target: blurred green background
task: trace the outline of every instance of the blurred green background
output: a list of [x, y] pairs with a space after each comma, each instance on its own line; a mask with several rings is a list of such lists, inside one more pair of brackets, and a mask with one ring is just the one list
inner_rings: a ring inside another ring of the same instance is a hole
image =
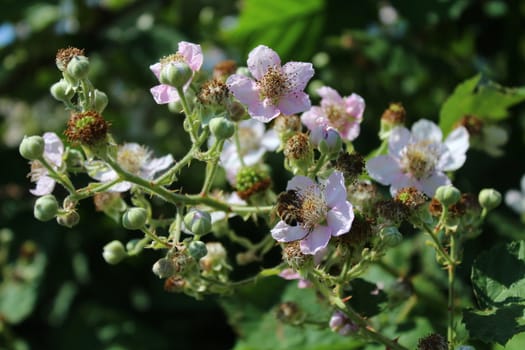
[[[364, 97], [367, 103], [361, 136], [356, 140], [356, 148], [365, 154], [378, 145], [377, 135], [380, 115], [390, 102], [402, 102], [408, 112], [409, 124], [421, 117], [437, 121], [441, 105], [458, 83], [479, 73], [505, 86], [523, 86], [525, 78], [525, 2], [517, 0], [366, 1], [280, 0], [178, 0], [73, 0], [49, 1], [3, 0], [0, 6], [0, 158], [0, 245], [0, 261], [2, 272], [0, 291], [0, 348], [69, 349], [231, 349], [237, 337], [214, 297], [197, 302], [183, 295], [166, 293], [150, 269], [158, 255], [149, 252], [116, 266], [108, 266], [101, 257], [102, 245], [113, 239], [129, 240], [133, 235], [94, 211], [93, 204], [85, 200], [80, 209], [81, 223], [73, 229], [66, 229], [54, 223], [41, 223], [32, 217], [33, 196], [29, 194], [28, 165], [18, 154], [17, 147], [22, 136], [51, 130], [61, 133], [68, 116], [60, 104], [49, 95], [49, 86], [61, 77], [54, 62], [56, 50], [70, 45], [85, 49], [92, 66], [90, 77], [97, 88], [106, 92], [110, 101], [104, 115], [112, 124], [112, 132], [118, 140], [146, 143], [159, 155], [170, 152], [178, 159], [189, 146], [181, 126], [182, 118], [155, 104], [148, 89], [158, 83], [148, 68], [161, 57], [176, 51], [178, 42], [184, 40], [201, 44], [204, 52], [204, 69], [210, 69], [222, 59], [233, 58], [243, 65], [249, 51], [260, 43], [278, 51], [282, 61], [313, 61], [316, 71], [312, 87], [320, 83], [335, 87], [343, 96], [355, 92]], [[471, 150], [466, 165], [459, 171], [454, 182], [461, 190], [476, 192], [489, 185], [503, 192], [518, 185], [524, 172], [525, 112], [519, 105], [502, 125], [511, 134], [503, 158], [494, 158]], [[500, 208], [496, 224], [489, 225], [481, 239], [467, 248], [463, 278], [468, 278], [469, 252], [490, 246], [495, 240], [522, 237], [517, 217], [505, 208]], [[185, 191], [198, 191], [202, 177], [202, 166], [180, 180]]]

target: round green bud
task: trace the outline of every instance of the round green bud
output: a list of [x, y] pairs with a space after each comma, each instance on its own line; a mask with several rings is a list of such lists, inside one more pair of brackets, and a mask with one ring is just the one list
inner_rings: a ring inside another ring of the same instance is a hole
[[79, 170], [83, 170], [84, 164], [85, 159], [83, 154], [80, 150], [72, 148], [67, 148], [66, 158], [65, 160], [67, 165], [67, 169], [70, 171]]
[[67, 66], [67, 73], [73, 78], [77, 80], [84, 79], [87, 75], [89, 71], [89, 61], [87, 57], [83, 56], [74, 56], [70, 61]]
[[119, 240], [115, 240], [106, 244], [103, 248], [103, 252], [102, 254], [105, 261], [109, 264], [113, 265], [117, 264], [123, 260], [127, 255], [126, 251], [123, 244]]
[[209, 127], [211, 132], [216, 138], [220, 140], [224, 140], [229, 138], [234, 135], [235, 128], [234, 123], [226, 118], [222, 117], [218, 117], [211, 119], [209, 123]]
[[199, 235], [203, 235], [210, 232], [212, 228], [211, 215], [207, 212], [195, 209], [193, 209], [186, 214], [184, 218], [184, 223], [187, 229], [194, 234]]
[[97, 89], [95, 89], [94, 96], [94, 108], [97, 112], [101, 114], [104, 110], [106, 107], [108, 103], [108, 99], [107, 95], [103, 92]]
[[487, 210], [491, 210], [497, 207], [501, 204], [502, 198], [501, 193], [494, 189], [484, 189], [480, 191], [478, 198], [481, 207]]
[[24, 137], [19, 146], [19, 153], [26, 159], [30, 160], [34, 160], [39, 158], [43, 155], [45, 147], [45, 143], [43, 137], [36, 135], [34, 136], [28, 136], [30, 137], [24, 136]]
[[175, 266], [172, 259], [162, 258], [155, 262], [152, 268], [153, 273], [160, 278], [166, 278], [174, 275], [175, 273]]
[[70, 212], [63, 214], [57, 216], [57, 223], [63, 226], [70, 228], [71, 228], [79, 223], [80, 218], [79, 214], [75, 211], [70, 211]]
[[188, 247], [189, 254], [197, 261], [204, 257], [208, 252], [207, 248], [205, 243], [201, 241], [191, 241]]
[[342, 147], [342, 140], [338, 132], [334, 129], [329, 128], [326, 132], [324, 136], [319, 140], [318, 147], [319, 151], [323, 154], [338, 154]]
[[61, 80], [57, 82], [51, 86], [50, 91], [51, 94], [56, 100], [65, 102], [69, 102], [73, 96], [74, 96], [75, 92], [72, 87], [65, 79], [61, 79]]
[[132, 230], [138, 229], [142, 228], [145, 224], [147, 220], [147, 211], [143, 208], [138, 207], [129, 208], [122, 216], [122, 224], [124, 228]]
[[380, 230], [380, 236], [382, 240], [386, 245], [390, 247], [394, 247], [401, 243], [403, 237], [402, 236], [397, 227], [393, 226], [387, 226], [389, 227], [385, 227]]
[[127, 242], [125, 247], [128, 252], [132, 252], [137, 246], [137, 244], [142, 240], [138, 239], [132, 239]]
[[461, 192], [455, 187], [451, 185], [444, 185], [446, 186], [441, 186], [437, 188], [435, 195], [435, 197], [443, 206], [448, 207], [456, 203], [460, 200], [461, 196]]
[[186, 62], [170, 62], [162, 67], [159, 79], [162, 84], [166, 84], [174, 87], [182, 89], [184, 85], [188, 82], [191, 77], [193, 73], [191, 69]]
[[48, 221], [54, 218], [57, 214], [59, 209], [59, 205], [56, 199], [53, 195], [49, 194], [41, 197], [36, 200], [34, 207], [34, 214], [35, 218], [41, 221]]

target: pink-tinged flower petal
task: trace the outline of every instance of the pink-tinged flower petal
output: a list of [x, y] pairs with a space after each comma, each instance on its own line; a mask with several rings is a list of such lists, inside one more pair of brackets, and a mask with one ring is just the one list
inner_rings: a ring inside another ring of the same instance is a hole
[[277, 53], [273, 50], [268, 47], [263, 45], [259, 45], [250, 52], [247, 62], [248, 68], [250, 72], [255, 79], [259, 80], [263, 77], [270, 67], [280, 67], [281, 63], [280, 59]]
[[312, 106], [308, 111], [304, 112], [301, 116], [301, 120], [304, 125], [310, 130], [316, 129], [323, 119], [326, 119], [321, 108], [316, 106]]
[[158, 79], [160, 79], [160, 74], [162, 66], [160, 62], [158, 62], [154, 64], [149, 66], [150, 69], [156, 77]]
[[261, 122], [265, 123], [269, 122], [279, 116], [281, 113], [277, 107], [273, 105], [273, 103], [268, 99], [264, 99], [263, 101], [259, 101], [256, 103], [248, 106], [248, 112], [252, 118]]
[[305, 93], [301, 91], [294, 91], [282, 96], [279, 102], [278, 107], [281, 113], [286, 115], [290, 115], [303, 112], [311, 108], [311, 102], [309, 96]]
[[287, 62], [282, 68], [283, 73], [287, 76], [288, 81], [293, 84], [292, 91], [300, 91], [304, 90], [310, 79], [313, 77], [314, 73], [313, 65], [311, 63], [301, 62]]
[[351, 227], [354, 218], [354, 214], [352, 209], [352, 205], [347, 201], [337, 207], [332, 208], [327, 214], [327, 223], [331, 230], [331, 236], [339, 236], [348, 233]]
[[327, 204], [329, 208], [340, 205], [340, 204], [345, 202], [347, 194], [343, 174], [339, 171], [335, 171], [324, 181], [325, 189], [325, 199]]
[[344, 100], [336, 90], [332, 88], [327, 86], [323, 86], [318, 89], [317, 90], [318, 95], [322, 98], [321, 102], [321, 106], [339, 105], [343, 105], [344, 104]]
[[304, 279], [299, 279], [297, 286], [299, 289], [303, 289], [312, 287], [313, 286], [312, 282], [309, 281]]
[[64, 146], [61, 140], [55, 133], [51, 132], [47, 132], [43, 134], [44, 144], [44, 156], [57, 167], [60, 167], [62, 163], [62, 156], [64, 152]]
[[345, 126], [340, 132], [341, 138], [349, 141], [353, 141], [354, 140], [359, 136], [360, 132], [360, 126], [357, 122], [355, 123], [350, 123]]
[[256, 84], [253, 80], [245, 76], [237, 74], [229, 76], [226, 82], [229, 89], [233, 94], [240, 102], [249, 106], [260, 103], [259, 95]]
[[36, 187], [34, 189], [30, 189], [29, 192], [36, 196], [41, 196], [49, 194], [53, 192], [55, 185], [55, 180], [45, 175], [44, 175], [40, 177], [36, 183]]
[[505, 195], [505, 203], [510, 207], [516, 212], [520, 214], [525, 213], [525, 196], [520, 192], [516, 190], [509, 190]]
[[300, 189], [308, 188], [313, 186], [317, 187], [317, 184], [311, 179], [305, 176], [302, 176], [298, 175], [300, 176], [295, 176], [290, 180], [288, 181], [286, 189], [288, 190], [293, 189], [293, 190]]
[[358, 121], [360, 122], [362, 119], [363, 114], [365, 109], [365, 101], [360, 95], [353, 93], [348, 97], [344, 98], [344, 104], [346, 107], [346, 111], [349, 115], [353, 117]]
[[330, 229], [328, 226], [324, 226], [318, 225], [303, 239], [301, 240], [300, 245], [301, 252], [304, 254], [315, 254], [326, 247], [329, 241], [331, 236]]
[[441, 186], [448, 185], [452, 182], [450, 180], [446, 175], [442, 173], [436, 173], [426, 179], [419, 180], [420, 188], [424, 193], [430, 197], [433, 197], [437, 188]]
[[467, 130], [463, 127], [459, 127], [452, 131], [446, 139], [444, 143], [448, 149], [447, 156], [440, 159], [439, 168], [445, 171], [450, 171], [459, 169], [463, 165], [466, 160], [466, 153], [468, 149], [469, 145], [469, 135]]
[[370, 177], [384, 185], [389, 185], [395, 183], [395, 180], [399, 178], [402, 174], [402, 172], [398, 163], [398, 162], [388, 155], [381, 155], [376, 157], [369, 160], [366, 164], [366, 168], [370, 176]]
[[185, 60], [188, 65], [194, 72], [199, 70], [203, 63], [203, 58], [202, 51], [200, 45], [182, 41], [178, 45], [178, 52], [183, 56]]
[[301, 277], [300, 273], [295, 271], [291, 268], [288, 268], [283, 270], [277, 275], [280, 277], [287, 280], [293, 280], [300, 279]]
[[426, 119], [422, 119], [413, 124], [412, 129], [412, 137], [416, 142], [421, 141], [428, 141], [432, 142], [441, 143], [443, 136], [441, 129], [434, 123]]
[[284, 221], [279, 221], [276, 225], [271, 231], [271, 234], [274, 239], [280, 242], [290, 242], [300, 240], [304, 238], [308, 232], [304, 230], [301, 226], [291, 226], [287, 225]]
[[154, 99], [157, 104], [165, 104], [171, 102], [177, 102], [180, 98], [175, 88], [169, 86], [164, 84], [160, 84], [150, 89], [150, 91]]
[[410, 131], [403, 127], [396, 127], [391, 131], [388, 142], [389, 146], [389, 154], [394, 157], [398, 158], [401, 152], [410, 142]]

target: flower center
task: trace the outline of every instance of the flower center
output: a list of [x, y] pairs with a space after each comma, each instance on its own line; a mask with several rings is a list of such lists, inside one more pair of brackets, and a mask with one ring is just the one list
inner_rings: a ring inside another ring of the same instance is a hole
[[342, 130], [345, 123], [351, 121], [355, 118], [347, 114], [345, 110], [339, 106], [335, 105], [330, 105], [323, 108], [329, 121], [331, 126], [338, 130]]
[[46, 175], [47, 174], [47, 170], [41, 162], [37, 160], [34, 160], [30, 162], [31, 168], [30, 172], [27, 177], [30, 177], [31, 182], [37, 182], [41, 177]]
[[177, 52], [177, 53], [166, 56], [161, 58], [159, 61], [160, 62], [162, 66], [164, 66], [170, 63], [184, 63], [186, 62], [184, 56], [181, 54]]
[[401, 159], [401, 168], [405, 173], [409, 173], [418, 180], [425, 179], [431, 176], [435, 171], [439, 159], [440, 153], [436, 144], [425, 141], [420, 141], [420, 142], [408, 145], [405, 149]]
[[300, 211], [301, 225], [309, 232], [313, 230], [316, 226], [325, 222], [328, 210], [328, 207], [322, 191], [318, 186], [311, 186], [300, 192], [301, 200], [301, 206]]
[[259, 89], [262, 98], [268, 98], [271, 102], [274, 105], [278, 104], [279, 99], [290, 90], [290, 84], [286, 76], [279, 67], [269, 67], [267, 71], [261, 79], [256, 83]]
[[118, 152], [117, 159], [118, 162], [124, 169], [133, 174], [138, 174], [142, 166], [145, 162], [149, 156], [149, 151], [142, 146], [132, 145], [125, 145], [121, 146]]

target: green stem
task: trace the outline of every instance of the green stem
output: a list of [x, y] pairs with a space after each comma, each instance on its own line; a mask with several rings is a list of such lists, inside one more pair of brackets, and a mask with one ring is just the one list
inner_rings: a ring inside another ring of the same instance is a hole
[[146, 228], [143, 228], [142, 231], [149, 239], [154, 241], [159, 244], [167, 248], [171, 248], [171, 245], [161, 240], [160, 239], [155, 233]]
[[438, 252], [440, 256], [446, 260], [447, 264], [451, 265], [455, 265], [453, 261], [448, 254], [444, 249], [441, 243], [438, 239], [436, 235], [433, 231], [427, 224], [423, 224], [424, 231], [433, 241]]
[[217, 171], [221, 152], [224, 144], [224, 140], [218, 140], [214, 146], [215, 149], [214, 156], [211, 161], [208, 162], [206, 166], [206, 177], [202, 188], [200, 194], [202, 196], [206, 196], [210, 190]]
[[310, 176], [314, 176], [317, 174], [324, 164], [326, 160], [327, 156], [326, 154], [321, 154], [316, 164], [314, 169], [310, 172]]
[[455, 295], [454, 282], [455, 278], [456, 258], [456, 247], [454, 233], [450, 237], [450, 259], [453, 263], [447, 264], [448, 276], [448, 316], [447, 339], [451, 350], [454, 348], [455, 336], [455, 325], [454, 321], [455, 313]]
[[118, 178], [108, 182], [102, 183], [91, 184], [81, 189], [77, 190], [74, 194], [69, 197], [74, 200], [81, 200], [89, 197], [96, 193], [104, 192], [116, 184], [122, 181], [120, 178]]
[[176, 89], [180, 98], [180, 101], [182, 105], [183, 109], [183, 111], [189, 123], [189, 128], [188, 132], [190, 133], [191, 140], [194, 145], [196, 141], [197, 140], [195, 127], [194, 123], [195, 121], [192, 114], [190, 112], [189, 106], [187, 102], [185, 94], [182, 88], [178, 87]]
[[37, 159], [48, 171], [51, 175], [53, 179], [54, 179], [67, 189], [70, 194], [74, 194], [76, 191], [74, 186], [71, 182], [68, 177], [63, 175], [63, 174], [58, 173], [48, 162], [42, 155], [41, 157]]
[[182, 207], [180, 206], [176, 206], [177, 211], [175, 220], [174, 225], [175, 225], [175, 229], [173, 239], [174, 243], [178, 243], [180, 241], [182, 224]]

